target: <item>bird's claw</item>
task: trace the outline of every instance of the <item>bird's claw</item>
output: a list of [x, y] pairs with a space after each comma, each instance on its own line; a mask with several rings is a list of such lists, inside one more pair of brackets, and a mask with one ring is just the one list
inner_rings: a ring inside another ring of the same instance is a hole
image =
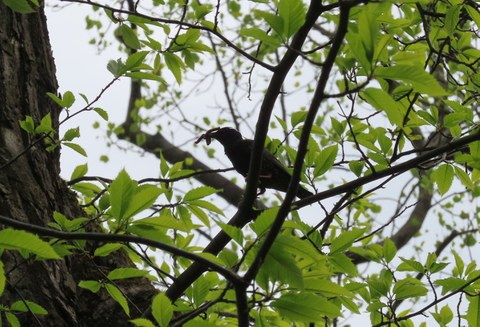
[[212, 134], [221, 129], [219, 128], [221, 127], [217, 127], [208, 130], [198, 138], [195, 142], [195, 144], [197, 144], [201, 142], [204, 138], [208, 146], [211, 142], [212, 138]]
[[256, 197], [257, 197], [265, 193], [266, 189], [265, 187], [259, 186], [258, 189], [259, 190], [257, 194], [256, 193]]

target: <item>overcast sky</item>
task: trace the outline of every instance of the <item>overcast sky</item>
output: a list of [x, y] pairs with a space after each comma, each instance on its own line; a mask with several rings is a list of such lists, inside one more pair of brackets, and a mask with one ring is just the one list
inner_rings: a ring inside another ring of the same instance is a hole
[[[96, 35], [92, 32], [85, 29], [85, 14], [92, 12], [87, 6], [69, 5], [60, 10], [55, 8], [47, 7], [47, 14], [50, 37], [56, 66], [60, 92], [71, 90], [75, 95], [77, 100], [71, 112], [80, 109], [86, 104], [77, 93], [84, 93], [90, 101], [95, 98], [103, 87], [111, 81], [113, 76], [106, 68], [108, 61], [120, 57], [122, 55], [110, 50], [99, 53], [94, 46], [89, 45], [89, 40]], [[75, 117], [61, 128], [62, 132], [68, 129], [80, 125], [81, 138], [75, 140], [87, 150], [88, 159], [68, 148], [62, 147], [62, 176], [68, 180], [75, 166], [88, 162], [89, 166], [89, 175], [100, 175], [106, 177], [114, 177], [124, 166], [133, 178], [153, 177], [158, 175], [158, 161], [148, 154], [144, 159], [131, 152], [126, 153], [115, 148], [106, 148], [104, 134], [107, 124], [94, 112], [88, 112]], [[124, 120], [129, 93], [129, 78], [123, 78], [118, 81], [106, 92], [95, 106], [102, 108], [108, 112], [110, 121], [120, 123]], [[99, 159], [101, 155], [108, 155], [110, 160], [107, 164], [101, 163]], [[95, 121], [101, 122], [100, 130], [95, 130], [91, 127]]]

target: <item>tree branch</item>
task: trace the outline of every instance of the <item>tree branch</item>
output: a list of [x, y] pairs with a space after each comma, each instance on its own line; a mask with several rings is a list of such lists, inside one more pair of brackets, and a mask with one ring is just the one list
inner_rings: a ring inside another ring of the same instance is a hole
[[243, 283], [243, 279], [231, 270], [225, 268], [220, 265], [194, 253], [154, 240], [132, 235], [116, 234], [110, 234], [91, 232], [64, 232], [48, 228], [26, 223], [1, 215], [0, 216], [0, 223], [10, 227], [35, 233], [43, 236], [47, 236], [65, 240], [84, 240], [109, 243], [121, 242], [136, 243], [145, 245], [157, 248], [173, 254], [179, 256], [189, 259], [197, 263], [206, 269], [210, 269], [217, 272], [233, 283]]

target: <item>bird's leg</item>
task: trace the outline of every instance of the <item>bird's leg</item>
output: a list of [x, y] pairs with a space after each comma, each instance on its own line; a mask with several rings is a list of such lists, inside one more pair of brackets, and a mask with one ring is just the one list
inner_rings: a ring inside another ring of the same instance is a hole
[[[257, 188], [260, 191], [256, 194], [256, 198], [257, 197], [263, 194], [264, 192], [265, 194], [266, 188], [261, 185], [261, 179], [259, 179], [259, 182]], [[245, 183], [247, 179], [247, 178], [246, 176], [245, 179]]]

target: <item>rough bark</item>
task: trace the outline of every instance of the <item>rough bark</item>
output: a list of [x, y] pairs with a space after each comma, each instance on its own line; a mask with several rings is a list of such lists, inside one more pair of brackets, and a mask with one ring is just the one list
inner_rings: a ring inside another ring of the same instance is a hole
[[[64, 181], [60, 178], [59, 151], [47, 152], [42, 141], [31, 147], [32, 141], [19, 125], [19, 121], [30, 115], [38, 125], [43, 116], [50, 112], [54, 126], [58, 124], [59, 108], [47, 97], [46, 92], [55, 93], [58, 85], [55, 76], [55, 68], [51, 50], [45, 16], [42, 9], [37, 13], [26, 15], [15, 14], [0, 1], [0, 118], [0, 214], [25, 222], [45, 226], [52, 221], [52, 212], [57, 211], [70, 218], [80, 217], [84, 215], [77, 203], [76, 197], [68, 190]], [[1, 305], [8, 306], [18, 300], [34, 301], [49, 311], [47, 316], [26, 313], [18, 316], [23, 326], [127, 326], [127, 318], [120, 306], [103, 291], [96, 295], [77, 287], [78, 281], [86, 279], [98, 279], [115, 267], [133, 265], [124, 253], [120, 252], [104, 260], [92, 259], [89, 251], [63, 260], [36, 261], [23, 259], [16, 251], [4, 251], [1, 257], [7, 277], [7, 286], [0, 300]], [[148, 308], [154, 289], [148, 281], [137, 279], [120, 286], [122, 290], [135, 305], [131, 305], [131, 316], [138, 316]], [[96, 245], [90, 243], [87, 248], [91, 251]], [[97, 231], [100, 226], [93, 226]]]

